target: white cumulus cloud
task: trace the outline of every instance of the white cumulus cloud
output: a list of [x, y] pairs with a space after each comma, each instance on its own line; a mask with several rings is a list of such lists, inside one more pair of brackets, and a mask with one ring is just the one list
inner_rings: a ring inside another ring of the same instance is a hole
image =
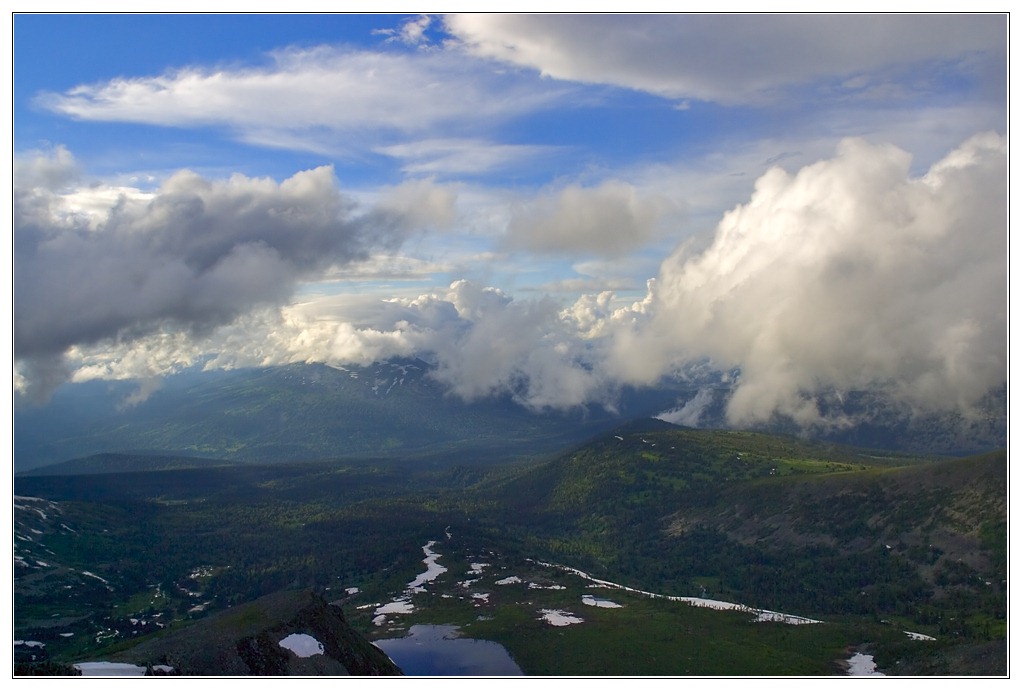
[[[582, 296], [568, 306], [547, 297], [530, 301], [466, 279], [413, 297], [304, 294], [298, 303], [291, 296], [298, 281], [342, 278], [346, 266], [368, 257], [367, 271], [391, 273], [376, 230], [390, 228], [397, 243], [416, 225], [452, 223], [454, 189], [425, 180], [410, 182], [379, 195], [363, 214], [338, 192], [329, 169], [305, 172], [283, 183], [239, 177], [217, 182], [182, 173], [146, 199], [117, 207], [99, 224], [61, 213], [64, 196], [37, 181], [69, 186], [65, 175], [49, 172], [15, 194], [15, 347], [26, 358], [17, 380], [23, 388], [32, 380], [52, 386], [63, 378], [147, 378], [202, 361], [215, 368], [307, 362], [366, 364], [396, 356], [422, 356], [437, 365], [434, 374], [453, 394], [468, 400], [506, 395], [535, 410], [599, 403], [611, 407], [621, 385], [650, 383], [694, 363], [729, 372], [727, 414], [734, 424], [759, 423], [779, 414], [805, 425], [825, 424], [818, 397], [870, 390], [914, 411], [969, 410], [983, 395], [1007, 381], [1007, 157], [1004, 137], [984, 133], [971, 138], [920, 175], [913, 175], [911, 156], [894, 146], [846, 139], [834, 155], [789, 173], [777, 167], [760, 176], [749, 199], [723, 215], [707, 244], [684, 243], [665, 259], [643, 298], [629, 306], [608, 290]], [[708, 389], [669, 415], [695, 424], [711, 402]], [[536, 202], [548, 218], [558, 218], [561, 200], [556, 196]], [[57, 277], [83, 288], [69, 296]]]
[[910, 157], [899, 149], [852, 140], [843, 142], [834, 158], [806, 166], [793, 176], [775, 168], [760, 178], [750, 200], [724, 215], [711, 246], [695, 256], [681, 249], [666, 260], [642, 310], [631, 311], [632, 326], [616, 334], [615, 354], [609, 365], [625, 380], [652, 381], [675, 363], [706, 355], [725, 368], [742, 369], [727, 412], [734, 423], [762, 420], [777, 412], [803, 423], [814, 423], [820, 417], [812, 395], [829, 390], [877, 389], [906, 404], [928, 410], [968, 407], [989, 390], [1006, 381], [1007, 201], [1005, 140], [989, 133], [970, 139], [920, 177], [909, 176]]

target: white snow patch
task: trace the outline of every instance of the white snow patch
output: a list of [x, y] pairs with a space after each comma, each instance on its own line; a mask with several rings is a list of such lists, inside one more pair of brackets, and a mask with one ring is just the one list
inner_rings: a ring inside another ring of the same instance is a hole
[[507, 585], [519, 583], [523, 581], [517, 576], [509, 576], [509, 577], [496, 581], [495, 584], [500, 585]]
[[411, 602], [404, 600], [397, 600], [380, 606], [374, 611], [374, 615], [378, 616], [387, 614], [406, 613], [410, 613], [414, 612], [414, 607]]
[[66, 633], [59, 633], [59, 636], [65, 638], [69, 638], [74, 636], [74, 632], [68, 632]]
[[435, 562], [441, 555], [431, 550], [437, 541], [430, 541], [422, 547], [426, 556], [423, 562], [427, 567], [427, 570], [416, 577], [417, 578], [408, 584], [409, 589], [415, 591], [425, 591], [420, 587], [424, 584], [432, 581], [448, 570]]
[[597, 579], [578, 569], [556, 564], [537, 561], [540, 565], [559, 569], [574, 574], [592, 582], [589, 586], [617, 589], [646, 596], [650, 598], [659, 598], [671, 601], [687, 603], [694, 606], [722, 610], [733, 610], [751, 613], [755, 616], [755, 621], [777, 621], [789, 624], [818, 624], [822, 621], [753, 608], [745, 605], [704, 598], [671, 596], [664, 595], [632, 588], [606, 581]]
[[567, 626], [584, 622], [584, 620], [567, 611], [543, 609], [541, 612], [541, 619], [554, 626]]
[[[427, 567], [426, 571], [418, 575], [413, 581], [409, 582], [404, 594], [390, 603], [378, 606], [374, 613], [373, 623], [380, 627], [386, 620], [386, 615], [398, 613], [410, 613], [414, 611], [414, 607], [410, 600], [413, 594], [427, 592], [423, 585], [434, 580], [440, 575], [448, 571], [446, 567], [437, 564], [437, 559], [442, 556], [432, 550], [437, 541], [430, 541], [421, 547], [426, 557], [422, 561]], [[360, 609], [372, 606], [361, 606]], [[348, 593], [354, 593], [350, 588]]]
[[607, 599], [597, 597], [587, 594], [582, 595], [582, 603], [586, 605], [604, 608], [619, 608], [623, 607], [622, 605]]
[[563, 590], [568, 587], [561, 585], [544, 586], [531, 582], [527, 585], [529, 589], [538, 589], [559, 590]]
[[848, 676], [884, 676], [884, 674], [877, 671], [872, 655], [856, 653], [848, 660]]
[[82, 676], [101, 676], [105, 677], [118, 676], [144, 676], [146, 672], [146, 667], [123, 663], [99, 662], [74, 663], [74, 668], [78, 670]]
[[278, 645], [291, 651], [301, 658], [307, 658], [316, 655], [322, 655], [324, 652], [324, 645], [308, 634], [293, 633], [281, 640]]
[[798, 616], [780, 613], [772, 611], [760, 610], [755, 619], [756, 622], [782, 622], [786, 624], [796, 625], [809, 624], [819, 624], [821, 621]]
[[472, 596], [473, 599], [480, 600], [485, 602], [489, 602], [489, 593], [473, 593]]
[[359, 588], [357, 587], [349, 587], [345, 589], [345, 590], [347, 594], [352, 595], [359, 593]]
[[490, 566], [489, 563], [471, 563], [471, 569], [466, 573], [472, 575], [478, 575], [483, 573], [483, 568]]
[[210, 566], [201, 566], [193, 569], [188, 577], [194, 580], [200, 578], [212, 576], [213, 572], [213, 568]]
[[937, 641], [934, 637], [919, 633], [906, 631], [904, 632], [911, 640], [922, 641]]
[[45, 644], [41, 642], [31, 640], [27, 641], [23, 640], [14, 640], [13, 644], [16, 646], [21, 645], [29, 647], [34, 647], [45, 648]]

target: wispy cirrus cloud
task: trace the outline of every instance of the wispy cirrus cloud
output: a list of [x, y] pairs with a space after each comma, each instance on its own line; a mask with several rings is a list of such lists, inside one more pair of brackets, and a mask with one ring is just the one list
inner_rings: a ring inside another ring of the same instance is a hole
[[380, 147], [377, 151], [400, 161], [401, 170], [409, 175], [454, 174], [477, 174], [499, 170], [558, 152], [559, 147], [521, 144], [504, 144], [480, 138], [470, 139], [446, 138], [438, 139], [415, 140]]
[[374, 34], [386, 36], [388, 42], [400, 42], [404, 44], [416, 46], [427, 44], [429, 40], [427, 31], [433, 22], [433, 18], [428, 15], [421, 15], [404, 21], [397, 29], [378, 29], [373, 31]]
[[[269, 65], [237, 67], [193, 67], [148, 77], [120, 78], [37, 95], [36, 103], [49, 110], [79, 120], [138, 123], [181, 128], [208, 127], [224, 128], [239, 140], [270, 146], [335, 153], [398, 146], [409, 138], [435, 132], [484, 133], [512, 117], [554, 106], [567, 94], [564, 85], [542, 85], [513, 71], [500, 70], [486, 61], [466, 60], [456, 52], [437, 50], [412, 53], [324, 46], [278, 50], [270, 55]], [[438, 144], [434, 144], [432, 157], [421, 150], [406, 152], [422, 167], [424, 155], [437, 161]], [[449, 158], [456, 145], [446, 145]], [[391, 154], [402, 157], [407, 153], [400, 149]]]

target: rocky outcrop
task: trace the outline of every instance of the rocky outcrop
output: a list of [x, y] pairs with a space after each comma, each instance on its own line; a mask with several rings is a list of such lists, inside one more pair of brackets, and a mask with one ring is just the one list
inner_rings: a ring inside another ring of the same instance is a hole
[[[340, 606], [327, 603], [322, 597], [309, 590], [275, 593], [248, 604], [236, 606], [186, 627], [157, 637], [116, 655], [113, 660], [185, 676], [311, 676], [315, 675], [347, 676], [401, 675], [401, 671], [385, 654], [352, 628], [346, 620]], [[300, 647], [292, 646], [291, 641], [303, 643]]]

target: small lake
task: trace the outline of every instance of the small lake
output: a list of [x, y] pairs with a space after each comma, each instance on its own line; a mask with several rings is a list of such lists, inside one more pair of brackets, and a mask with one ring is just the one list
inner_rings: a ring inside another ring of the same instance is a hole
[[458, 627], [435, 625], [415, 625], [410, 628], [408, 636], [398, 639], [377, 640], [373, 643], [385, 652], [406, 675], [413, 676], [520, 676], [524, 674], [502, 645], [492, 641], [458, 638]]

